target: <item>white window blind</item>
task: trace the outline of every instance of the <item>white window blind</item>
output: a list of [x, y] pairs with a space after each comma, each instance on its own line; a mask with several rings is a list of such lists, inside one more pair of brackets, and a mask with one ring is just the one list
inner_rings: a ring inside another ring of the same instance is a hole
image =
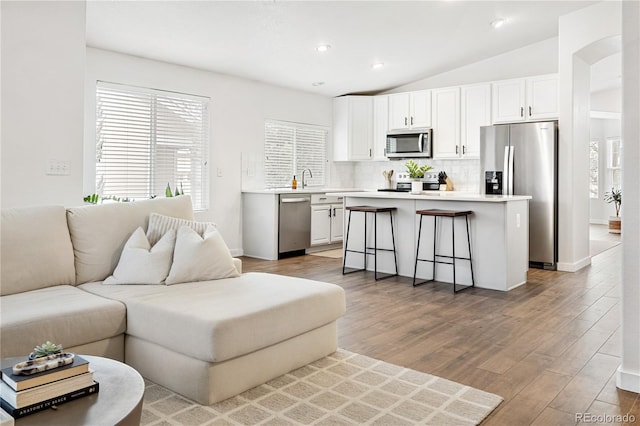
[[194, 210], [202, 210], [208, 208], [209, 191], [208, 186], [209, 175], [207, 166], [209, 138], [209, 127], [208, 98], [171, 92], [98, 82], [96, 94], [96, 144], [96, 179], [97, 193], [103, 197], [126, 197], [134, 199], [141, 199], [164, 195], [168, 183], [175, 194], [176, 187], [192, 197]]
[[310, 186], [324, 186], [326, 179], [326, 152], [328, 131], [324, 128], [302, 124], [272, 121], [265, 121], [265, 187], [270, 188], [287, 187], [291, 185], [291, 180], [295, 174], [300, 186], [302, 178], [302, 171], [306, 169], [311, 170], [312, 178], [308, 172], [305, 177], [305, 182]]

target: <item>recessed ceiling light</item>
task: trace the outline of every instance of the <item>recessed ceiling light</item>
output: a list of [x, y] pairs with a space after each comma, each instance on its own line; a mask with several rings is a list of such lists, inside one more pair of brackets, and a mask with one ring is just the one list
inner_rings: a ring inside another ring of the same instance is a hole
[[319, 81], [318, 82], [314, 82], [313, 81], [312, 86], [321, 86], [325, 84], [323, 81]]
[[492, 21], [490, 25], [495, 29], [497, 29], [501, 27], [505, 24], [506, 20], [506, 19], [503, 18], [499, 18]]
[[380, 68], [384, 67], [384, 63], [380, 62], [378, 62], [371, 65], [372, 69], [380, 69]]
[[316, 49], [319, 52], [324, 52], [328, 51], [331, 47], [330, 45], [326, 44], [321, 44], [317, 46]]

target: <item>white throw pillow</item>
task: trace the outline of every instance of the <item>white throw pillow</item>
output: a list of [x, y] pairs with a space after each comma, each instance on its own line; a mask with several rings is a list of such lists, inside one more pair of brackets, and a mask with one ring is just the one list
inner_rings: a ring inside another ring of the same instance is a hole
[[114, 271], [112, 276], [109, 277], [102, 283], [107, 284], [162, 284], [168, 274], [171, 267], [174, 247], [176, 239], [176, 231], [168, 231], [152, 248], [142, 228], [138, 227], [133, 233], [124, 246], [119, 262]]
[[147, 232], [147, 237], [151, 245], [155, 244], [167, 231], [172, 230], [177, 231], [180, 227], [185, 225], [196, 231], [201, 236], [203, 235], [209, 225], [216, 227], [216, 223], [206, 222], [198, 222], [164, 215], [156, 213], [151, 213], [149, 217], [149, 222]]
[[166, 281], [166, 285], [189, 282], [212, 280], [239, 276], [233, 262], [232, 256], [222, 237], [213, 225], [209, 225], [202, 236], [188, 226], [181, 226], [177, 232], [173, 263]]

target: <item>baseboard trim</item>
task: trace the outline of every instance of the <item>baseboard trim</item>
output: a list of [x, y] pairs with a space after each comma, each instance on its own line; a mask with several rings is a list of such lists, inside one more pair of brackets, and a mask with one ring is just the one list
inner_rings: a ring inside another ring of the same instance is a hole
[[596, 219], [592, 219], [591, 221], [590, 219], [590, 224], [601, 225], [608, 225], [608, 220]]
[[234, 258], [235, 257], [243, 256], [243, 249], [230, 249], [231, 254]]
[[581, 269], [591, 264], [591, 256], [582, 259], [577, 262], [572, 263], [558, 262], [557, 265], [557, 270], [565, 272], [576, 272]]
[[626, 372], [622, 370], [622, 366], [617, 368], [616, 379], [616, 386], [620, 389], [637, 393], [640, 393], [640, 374], [636, 373]]

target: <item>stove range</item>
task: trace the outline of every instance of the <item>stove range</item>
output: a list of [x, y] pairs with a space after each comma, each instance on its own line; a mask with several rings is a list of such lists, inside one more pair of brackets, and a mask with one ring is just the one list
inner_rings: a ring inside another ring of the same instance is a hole
[[[396, 188], [382, 189], [378, 189], [378, 191], [383, 192], [410, 192], [412, 179], [410, 178], [408, 173], [397, 173], [397, 181]], [[423, 190], [439, 190], [440, 186], [437, 172], [425, 174], [422, 180]]]

